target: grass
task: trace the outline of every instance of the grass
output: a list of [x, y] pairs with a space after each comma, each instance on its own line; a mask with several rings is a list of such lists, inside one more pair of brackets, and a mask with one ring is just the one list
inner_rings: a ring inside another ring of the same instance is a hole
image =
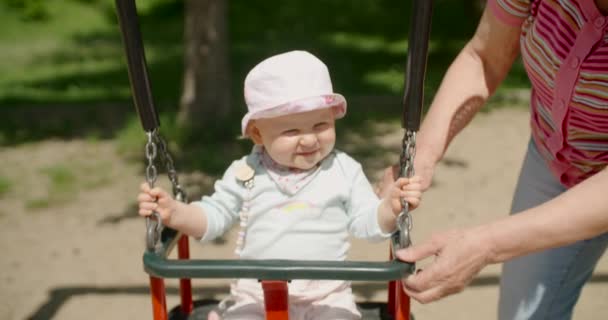
[[[0, 79], [0, 107], [12, 107], [22, 105], [59, 105], [116, 101], [129, 102], [130, 92], [122, 45], [112, 0], [87, 1], [67, 0], [57, 0], [46, 5], [50, 18], [40, 21], [25, 21], [20, 18], [20, 12], [0, 2], [0, 26], [4, 30], [0, 35], [1, 53], [0, 70], [4, 76]], [[142, 17], [142, 30], [157, 36], [144, 38], [147, 57], [155, 85], [155, 93], [161, 101], [175, 101], [179, 91], [179, 79], [181, 60], [181, 27], [176, 19], [169, 17], [180, 10], [180, 1], [162, 0], [137, 0]], [[168, 10], [167, 23], [158, 23], [163, 20], [153, 10]]]
[[77, 175], [71, 168], [66, 165], [61, 164], [44, 168], [40, 170], [41, 176], [46, 176], [48, 183], [47, 195], [43, 197], [27, 200], [26, 208], [31, 209], [42, 209], [52, 206], [64, 204], [70, 201], [71, 197], [74, 196], [77, 191]]
[[11, 181], [7, 178], [3, 176], [0, 176], [0, 198], [4, 196], [10, 192], [11, 190], [13, 185]]
[[54, 206], [64, 205], [71, 202], [77, 195], [81, 189], [90, 190], [104, 186], [111, 183], [111, 178], [108, 173], [111, 169], [111, 164], [103, 161], [94, 161], [84, 162], [80, 161], [75, 163], [63, 164], [57, 164], [40, 169], [40, 176], [46, 180], [46, 191], [44, 196], [26, 200], [25, 208], [32, 209], [42, 209]]
[[45, 175], [49, 178], [51, 184], [49, 188], [59, 193], [64, 193], [73, 192], [75, 189], [76, 176], [72, 169], [66, 165], [57, 165], [48, 167], [41, 170], [41, 173]]
[[[161, 119], [161, 129], [170, 141], [192, 144], [187, 154], [175, 149], [189, 166], [200, 167], [203, 161], [213, 167], [225, 164], [225, 158], [249, 147], [233, 138], [239, 133], [239, 120], [245, 108], [242, 97], [242, 82], [248, 70], [263, 58], [278, 52], [295, 49], [309, 50], [325, 61], [331, 71], [335, 90], [349, 98], [349, 115], [342, 123], [349, 130], [365, 129], [366, 121], [400, 121], [410, 10], [410, 2], [393, 0], [342, 0], [310, 1], [304, 0], [230, 1], [228, 17], [230, 35], [231, 93], [235, 111], [231, 118], [222, 123], [211, 122], [203, 133], [178, 132], [174, 124], [181, 88], [184, 7], [183, 0], [137, 0], [138, 10], [153, 94]], [[116, 138], [125, 153], [137, 154], [141, 151], [143, 134], [132, 105], [123, 48], [112, 0], [56, 0], [44, 3], [48, 18], [40, 21], [25, 21], [19, 12], [0, 1], [0, 95], [0, 145], [8, 145], [54, 137], [96, 139]], [[429, 103], [448, 65], [475, 30], [478, 14], [469, 7], [470, 0], [436, 0], [434, 9], [425, 88], [425, 103]], [[521, 64], [516, 64], [498, 94], [499, 98], [529, 86]], [[381, 97], [382, 103], [357, 97]]]
[[84, 75], [102, 72], [113, 64], [117, 66], [119, 61], [113, 63], [106, 58], [112, 49], [102, 42], [92, 43], [81, 40], [86, 33], [95, 30], [102, 30], [107, 27], [107, 23], [98, 9], [90, 5], [64, 0], [47, 4], [50, 18], [40, 21], [23, 21], [16, 10], [2, 7], [2, 24], [3, 32], [0, 36], [3, 60], [0, 66], [3, 76], [0, 82], [0, 93], [4, 106], [14, 103], [36, 103], [68, 102], [88, 99], [95, 91], [99, 94], [111, 94], [109, 89], [98, 86], [87, 86], [76, 81], [69, 83], [62, 82], [61, 79], [76, 74]]
[[[294, 0], [286, 3], [275, 0], [262, 2], [240, 1], [230, 3], [229, 16], [234, 89], [238, 89], [245, 72], [256, 62], [272, 53], [295, 48], [306, 48], [318, 54], [328, 62], [339, 88], [345, 92], [399, 94], [403, 80], [402, 71], [406, 60], [409, 2], [390, 0], [362, 0], [355, 3], [344, 0], [317, 2]], [[111, 0], [84, 1], [80, 0], [56, 0], [46, 5], [49, 18], [42, 21], [23, 21], [19, 12], [0, 3], [0, 26], [4, 30], [0, 36], [1, 50], [0, 69], [4, 77], [0, 80], [0, 105], [85, 103], [99, 101], [129, 101], [129, 88], [120, 36]], [[137, 0], [140, 19], [155, 97], [163, 104], [175, 104], [179, 95], [182, 59], [183, 2], [178, 0]], [[476, 13], [467, 12], [466, 0], [438, 0], [435, 6], [429, 63], [429, 82], [436, 83], [435, 76], [443, 70], [475, 28]], [[379, 82], [378, 78], [388, 79]]]

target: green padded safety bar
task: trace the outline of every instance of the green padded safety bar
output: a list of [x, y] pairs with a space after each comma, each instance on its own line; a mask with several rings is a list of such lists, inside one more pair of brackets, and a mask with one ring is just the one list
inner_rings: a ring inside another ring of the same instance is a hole
[[145, 251], [143, 258], [145, 271], [152, 276], [163, 278], [249, 278], [261, 280], [283, 280], [304, 279], [327, 280], [376, 281], [387, 281], [400, 279], [406, 275], [414, 272], [416, 265], [396, 260], [380, 262], [337, 261], [283, 260], [210, 260], [192, 259], [184, 260], [168, 259], [167, 256], [181, 235], [170, 228], [165, 228], [162, 233], [161, 240], [156, 251]]
[[397, 280], [413, 272], [414, 265], [396, 260], [384, 262], [334, 261], [284, 260], [198, 260], [194, 259], [184, 260], [167, 259], [151, 252], [146, 252], [143, 258], [145, 271], [152, 276], [163, 278], [248, 278], [262, 280], [283, 280], [304, 279], [327, 280], [376, 281], [384, 281]]

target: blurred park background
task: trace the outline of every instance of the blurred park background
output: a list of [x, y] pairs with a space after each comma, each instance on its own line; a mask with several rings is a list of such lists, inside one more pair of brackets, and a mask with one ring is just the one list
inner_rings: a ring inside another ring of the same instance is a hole
[[[272, 54], [295, 49], [308, 50], [319, 56], [329, 66], [336, 91], [343, 93], [349, 100], [352, 110], [344, 124], [345, 129], [356, 129], [368, 120], [398, 121], [400, 116], [411, 2], [390, 0], [272, 1], [231, 1], [138, 0], [137, 4], [155, 103], [160, 115], [164, 134], [181, 146], [192, 143], [206, 147], [232, 140], [238, 132], [239, 120], [245, 110], [242, 95], [242, 85], [245, 74], [253, 65]], [[0, 53], [0, 144], [11, 145], [51, 138], [115, 139], [126, 150], [131, 150], [141, 143], [140, 127], [132, 104], [124, 54], [113, 2], [109, 0], [1, 0], [0, 20], [2, 49]], [[473, 32], [482, 6], [479, 0], [438, 0], [435, 5], [425, 91], [428, 103], [448, 65]], [[527, 89], [524, 71], [518, 63], [498, 94], [498, 100], [514, 96], [509, 91]], [[192, 154], [186, 165], [201, 168], [200, 154]], [[223, 170], [224, 160], [208, 159], [214, 170]], [[193, 79], [184, 89], [185, 78]]]
[[[123, 47], [113, 0], [0, 0], [0, 227], [0, 249], [5, 253], [0, 262], [0, 319], [152, 319], [146, 276], [142, 269], [144, 223], [136, 216], [135, 195], [144, 175], [144, 133], [132, 101]], [[250, 143], [238, 139], [241, 117], [245, 111], [241, 85], [248, 70], [261, 60], [279, 52], [297, 49], [313, 52], [329, 66], [335, 91], [345, 95], [349, 104], [348, 116], [338, 123], [338, 147], [361, 161], [372, 182], [385, 166], [397, 162], [402, 134], [400, 125], [411, 1], [383, 0], [276, 0], [254, 1], [192, 0], [136, 0], [155, 105], [160, 115], [161, 133], [168, 141], [182, 182], [192, 200], [208, 191], [230, 161], [249, 151]], [[415, 240], [427, 237], [434, 229], [477, 223], [506, 214], [520, 161], [528, 138], [527, 123], [528, 80], [519, 61], [482, 114], [452, 146], [416, 219]], [[431, 100], [449, 64], [474, 31], [485, 2], [478, 0], [435, 0], [425, 88], [425, 108]], [[493, 319], [499, 268], [490, 268], [464, 294], [427, 306], [413, 305], [420, 319]], [[193, 245], [193, 256], [229, 257], [234, 244], [229, 236], [203, 249]], [[388, 248], [355, 243], [351, 255], [358, 259], [385, 259]], [[227, 283], [195, 281], [197, 298], [218, 297], [227, 292]], [[384, 299], [384, 284], [357, 284], [354, 289], [363, 301]], [[589, 320], [608, 311], [601, 299], [584, 304]], [[600, 298], [608, 295], [602, 274], [593, 283], [603, 284], [586, 295]], [[169, 308], [177, 302], [176, 282], [168, 282]]]

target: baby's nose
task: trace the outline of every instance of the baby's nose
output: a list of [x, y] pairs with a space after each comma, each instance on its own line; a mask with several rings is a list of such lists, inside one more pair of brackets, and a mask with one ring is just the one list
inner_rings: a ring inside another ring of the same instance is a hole
[[317, 136], [314, 134], [303, 134], [300, 140], [300, 144], [304, 146], [313, 146], [317, 144]]

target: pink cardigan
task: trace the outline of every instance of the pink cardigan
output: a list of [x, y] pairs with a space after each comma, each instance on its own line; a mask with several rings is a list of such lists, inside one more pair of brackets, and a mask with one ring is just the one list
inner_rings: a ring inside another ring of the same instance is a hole
[[488, 0], [490, 9], [498, 19], [509, 25], [521, 27], [521, 55], [532, 86], [531, 97], [531, 123], [532, 135], [540, 152], [544, 157], [553, 173], [563, 185], [570, 187], [603, 169], [608, 162], [608, 18], [601, 14], [593, 0], [536, 0], [532, 3], [528, 0]]

